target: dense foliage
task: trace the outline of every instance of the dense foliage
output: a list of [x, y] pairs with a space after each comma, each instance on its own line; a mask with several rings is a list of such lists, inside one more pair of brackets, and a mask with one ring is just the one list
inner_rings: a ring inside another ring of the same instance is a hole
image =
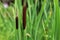
[[[28, 8], [27, 6], [26, 17], [26, 27], [24, 31], [23, 28], [23, 24], [22, 20], [24, 19], [22, 19], [23, 15], [22, 17], [23, 13], [23, 9], [22, 0], [15, 0], [15, 3], [11, 5], [7, 8], [4, 8], [3, 3], [0, 2], [0, 40], [60, 40], [60, 2], [59, 4], [60, 1], [58, 0], [25, 0], [26, 3], [27, 1]], [[18, 20], [19, 24], [18, 22], [18, 27], [19, 27], [17, 31], [16, 28], [16, 22], [15, 21], [16, 13], [18, 13]]]

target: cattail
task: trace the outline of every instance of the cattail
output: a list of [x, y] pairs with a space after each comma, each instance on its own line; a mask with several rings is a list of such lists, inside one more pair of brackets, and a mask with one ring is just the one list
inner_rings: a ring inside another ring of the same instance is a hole
[[26, 27], [26, 8], [27, 10], [26, 2], [23, 1], [25, 0], [22, 0], [23, 10], [23, 29], [27, 28]]
[[26, 6], [24, 6], [23, 9], [23, 29], [25, 29], [26, 25]]
[[18, 17], [16, 17], [16, 29], [18, 29]]
[[15, 18], [16, 22], [16, 29], [18, 29], [18, 13], [16, 9], [16, 20]]

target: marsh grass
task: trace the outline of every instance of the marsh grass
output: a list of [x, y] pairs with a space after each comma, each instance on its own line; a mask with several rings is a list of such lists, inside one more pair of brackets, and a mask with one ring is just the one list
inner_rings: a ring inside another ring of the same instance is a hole
[[[11, 6], [11, 4], [8, 8], [4, 8], [2, 3], [0, 1], [0, 40], [60, 40], [60, 11], [59, 2], [58, 1], [60, 0], [52, 0], [54, 1], [50, 0], [43, 0], [41, 1], [42, 5], [41, 4], [41, 9], [38, 14], [37, 16], [37, 13], [36, 8], [38, 4], [38, 0], [35, 1], [37, 2], [33, 3], [34, 0], [26, 0], [28, 4], [28, 7], [26, 13], [26, 27], [24, 31], [23, 28], [23, 24], [22, 19], [23, 21], [22, 16], [23, 18], [22, 14], [23, 16], [23, 10], [22, 12], [23, 8], [22, 3], [21, 1], [23, 0], [15, 0], [14, 6]], [[18, 23], [19, 21], [18, 25], [19, 27], [17, 31], [16, 29], [16, 22], [15, 21], [16, 13], [18, 13]]]

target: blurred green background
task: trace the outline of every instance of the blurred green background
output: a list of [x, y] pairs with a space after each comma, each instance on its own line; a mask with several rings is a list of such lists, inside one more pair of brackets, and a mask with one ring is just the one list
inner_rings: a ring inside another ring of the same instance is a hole
[[[26, 13], [26, 27], [23, 31], [23, 21], [22, 23], [23, 18], [22, 20], [23, 15], [23, 11], [22, 0], [15, 0], [15, 3], [9, 6], [7, 7], [9, 8], [6, 8], [2, 5], [4, 4], [0, 2], [0, 40], [60, 40], [60, 2], [59, 4], [60, 0], [25, 0], [25, 3], [26, 1], [28, 5]], [[16, 22], [15, 21], [16, 13], [18, 13], [18, 20], [19, 24], [18, 22], [18, 27], [19, 27], [17, 31], [16, 28]]]

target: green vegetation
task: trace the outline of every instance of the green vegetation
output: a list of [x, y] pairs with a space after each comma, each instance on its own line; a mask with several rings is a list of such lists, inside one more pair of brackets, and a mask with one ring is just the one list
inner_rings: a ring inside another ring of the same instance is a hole
[[[15, 3], [12, 7], [11, 4], [8, 8], [4, 8], [3, 4], [0, 2], [0, 40], [60, 40], [60, 11], [59, 0], [41, 0], [41, 9], [38, 14], [37, 16], [37, 10], [36, 9], [38, 4], [39, 4], [38, 0], [35, 0], [37, 2], [33, 3], [34, 0], [28, 0], [27, 0], [28, 6], [26, 13], [26, 27], [24, 31], [22, 27], [23, 27], [22, 23], [23, 25], [22, 20], [23, 15], [22, 17], [23, 13], [22, 14], [23, 10], [22, 2], [21, 1], [23, 0], [15, 0]], [[16, 30], [16, 26], [15, 21], [16, 13], [18, 13], [19, 24], [17, 25], [19, 26], [18, 30]]]

